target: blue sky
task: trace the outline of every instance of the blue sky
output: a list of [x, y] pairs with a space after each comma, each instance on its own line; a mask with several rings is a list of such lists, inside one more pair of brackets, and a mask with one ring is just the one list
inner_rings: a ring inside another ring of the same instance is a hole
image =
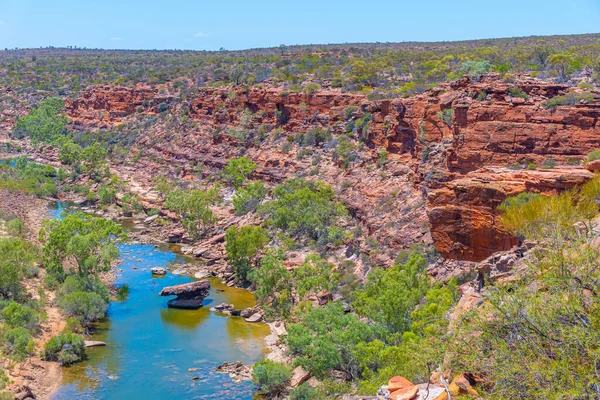
[[173, 49], [216, 50], [222, 47], [229, 50], [290, 44], [361, 42], [429, 41], [576, 33], [600, 33], [600, 0], [510, 0], [490, 2], [483, 0], [471, 1], [448, 0], [344, 1], [311, 0], [299, 1], [281, 0], [275, 1], [133, 0], [0, 0], [0, 48], [52, 46], [74, 46], [94, 48]]

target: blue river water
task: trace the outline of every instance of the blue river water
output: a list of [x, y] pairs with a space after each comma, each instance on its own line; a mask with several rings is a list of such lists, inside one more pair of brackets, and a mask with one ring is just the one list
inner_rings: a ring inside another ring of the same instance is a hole
[[[63, 368], [62, 387], [52, 396], [54, 400], [73, 399], [141, 399], [145, 400], [164, 399], [251, 399], [255, 387], [250, 383], [234, 383], [229, 376], [216, 372], [214, 368], [224, 361], [240, 361], [253, 364], [265, 355], [263, 338], [269, 333], [268, 325], [249, 323], [238, 317], [225, 317], [210, 312], [209, 307], [225, 302], [234, 304], [238, 308], [253, 306], [255, 302], [253, 295], [245, 290], [227, 287], [217, 279], [211, 279], [211, 291], [200, 310], [176, 310], [167, 307], [167, 298], [157, 296], [162, 287], [194, 281], [191, 277], [169, 273], [162, 278], [151, 275], [150, 268], [157, 266], [166, 267], [174, 263], [197, 262], [185, 258], [168, 247], [142, 244], [121, 244], [120, 248], [122, 264], [115, 268], [117, 285], [129, 284], [129, 298], [123, 302], [114, 302], [109, 305], [107, 318], [99, 323], [90, 339], [105, 341], [108, 346], [88, 349], [89, 360], [74, 366]], [[63, 211], [60, 202], [51, 215], [56, 218]]]

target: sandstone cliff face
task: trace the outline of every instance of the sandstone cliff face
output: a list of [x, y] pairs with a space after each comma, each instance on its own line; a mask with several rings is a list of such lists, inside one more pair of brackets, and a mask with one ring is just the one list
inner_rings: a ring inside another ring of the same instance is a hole
[[[332, 184], [353, 215], [365, 225], [368, 235], [387, 245], [390, 254], [380, 256], [382, 263], [389, 263], [394, 252], [413, 243], [432, 241], [442, 256], [459, 260], [480, 261], [496, 251], [510, 249], [517, 241], [499, 227], [496, 208], [506, 197], [528, 190], [546, 193], [568, 189], [588, 179], [593, 175], [578, 164], [592, 150], [600, 147], [600, 93], [593, 103], [546, 109], [541, 103], [570, 89], [566, 85], [552, 84], [529, 78], [507, 83], [490, 74], [476, 83], [465, 79], [446, 84], [410, 98], [370, 101], [363, 95], [325, 91], [312, 95], [284, 92], [274, 89], [204, 88], [180, 102], [153, 89], [140, 87], [134, 89], [91, 87], [77, 100], [68, 102], [68, 114], [80, 128], [95, 128], [126, 122], [136, 113], [142, 116], [158, 112], [158, 104], [165, 102], [194, 122], [190, 125], [173, 120], [151, 127], [137, 138], [137, 146], [148, 159], [139, 160], [137, 173], [148, 178], [167, 169], [173, 170], [182, 178], [192, 180], [200, 175], [189, 164], [202, 165], [204, 176], [220, 170], [229, 158], [246, 155], [259, 165], [254, 177], [276, 183], [293, 176], [314, 176]], [[329, 129], [335, 136], [349, 131], [348, 126], [369, 115], [368, 129], [353, 132], [366, 143], [365, 150], [356, 151], [356, 158], [346, 170], [323, 149], [316, 149], [310, 158], [282, 149], [287, 135], [309, 131], [316, 126]], [[280, 127], [284, 137], [252, 140], [221, 132], [239, 128], [259, 133], [261, 126]], [[524, 165], [534, 163], [539, 167], [551, 157], [560, 168], [529, 171], [508, 168], [517, 163]], [[388, 149], [389, 161], [384, 170], [375, 167], [380, 148]], [[522, 90], [521, 96], [510, 96], [511, 86]], [[451, 110], [450, 120], [439, 115], [443, 110]]]

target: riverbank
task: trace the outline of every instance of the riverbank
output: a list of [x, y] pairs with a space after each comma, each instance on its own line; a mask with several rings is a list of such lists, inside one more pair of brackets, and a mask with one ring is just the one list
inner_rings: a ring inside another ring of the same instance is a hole
[[[61, 368], [59, 364], [42, 360], [38, 352], [23, 363], [13, 363], [3, 359], [4, 369], [10, 380], [9, 390], [23, 398], [31, 394], [37, 399], [43, 400], [50, 399], [51, 395], [60, 387], [62, 376]], [[38, 244], [38, 234], [43, 220], [49, 217], [50, 201], [30, 195], [10, 192], [6, 190], [0, 190], [0, 215], [3, 219], [10, 218], [18, 218], [22, 220], [27, 230], [26, 238], [32, 242]], [[43, 348], [44, 343], [64, 329], [65, 319], [54, 303], [55, 293], [46, 289], [41, 297], [40, 289], [43, 284], [45, 271], [40, 268], [40, 274], [36, 277], [28, 279], [24, 282], [24, 286], [34, 299], [43, 300], [46, 317], [40, 324], [40, 334], [34, 339], [38, 349]]]

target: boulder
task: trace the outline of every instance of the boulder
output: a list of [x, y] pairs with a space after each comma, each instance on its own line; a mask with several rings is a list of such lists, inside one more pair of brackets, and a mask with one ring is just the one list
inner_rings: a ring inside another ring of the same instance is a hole
[[157, 214], [146, 218], [145, 218], [143, 222], [146, 223], [150, 223], [157, 219], [159, 215]]
[[181, 228], [177, 228], [169, 232], [168, 237], [168, 239], [167, 239], [169, 243], [177, 243], [181, 241], [182, 240], [185, 233], [185, 230]]
[[245, 319], [248, 322], [254, 323], [257, 322], [261, 322], [263, 318], [263, 314], [262, 312], [258, 312]]
[[84, 343], [85, 347], [99, 347], [108, 345], [104, 342], [100, 341], [89, 341], [85, 340]]
[[161, 267], [152, 267], [151, 269], [151, 273], [154, 275], [166, 275], [167, 272], [165, 268]]
[[291, 388], [295, 388], [310, 378], [310, 373], [305, 370], [300, 366], [297, 366], [292, 372], [290, 383]]
[[449, 386], [448, 388], [451, 394], [454, 395], [468, 394], [474, 396], [478, 396], [478, 392], [474, 389], [468, 379], [463, 375], [461, 374], [456, 376]]
[[411, 386], [413, 387], [409, 387], [394, 391], [391, 393], [389, 399], [392, 400], [411, 400], [416, 398], [418, 394], [419, 390], [417, 386]]
[[210, 286], [210, 282], [206, 280], [185, 284], [177, 285], [163, 288], [160, 292], [158, 296], [177, 296], [176, 298], [168, 301], [168, 306], [173, 308], [192, 309], [197, 309], [201, 307], [203, 299], [209, 294]]
[[600, 171], [600, 160], [595, 160], [588, 162], [586, 165], [586, 169], [592, 172], [595, 172]]
[[388, 389], [390, 393], [415, 386], [414, 384], [405, 378], [401, 376], [394, 376], [389, 380], [387, 388]]
[[194, 274], [194, 278], [199, 279], [204, 279], [212, 276], [212, 273], [209, 271], [205, 269], [202, 269], [200, 270]]

